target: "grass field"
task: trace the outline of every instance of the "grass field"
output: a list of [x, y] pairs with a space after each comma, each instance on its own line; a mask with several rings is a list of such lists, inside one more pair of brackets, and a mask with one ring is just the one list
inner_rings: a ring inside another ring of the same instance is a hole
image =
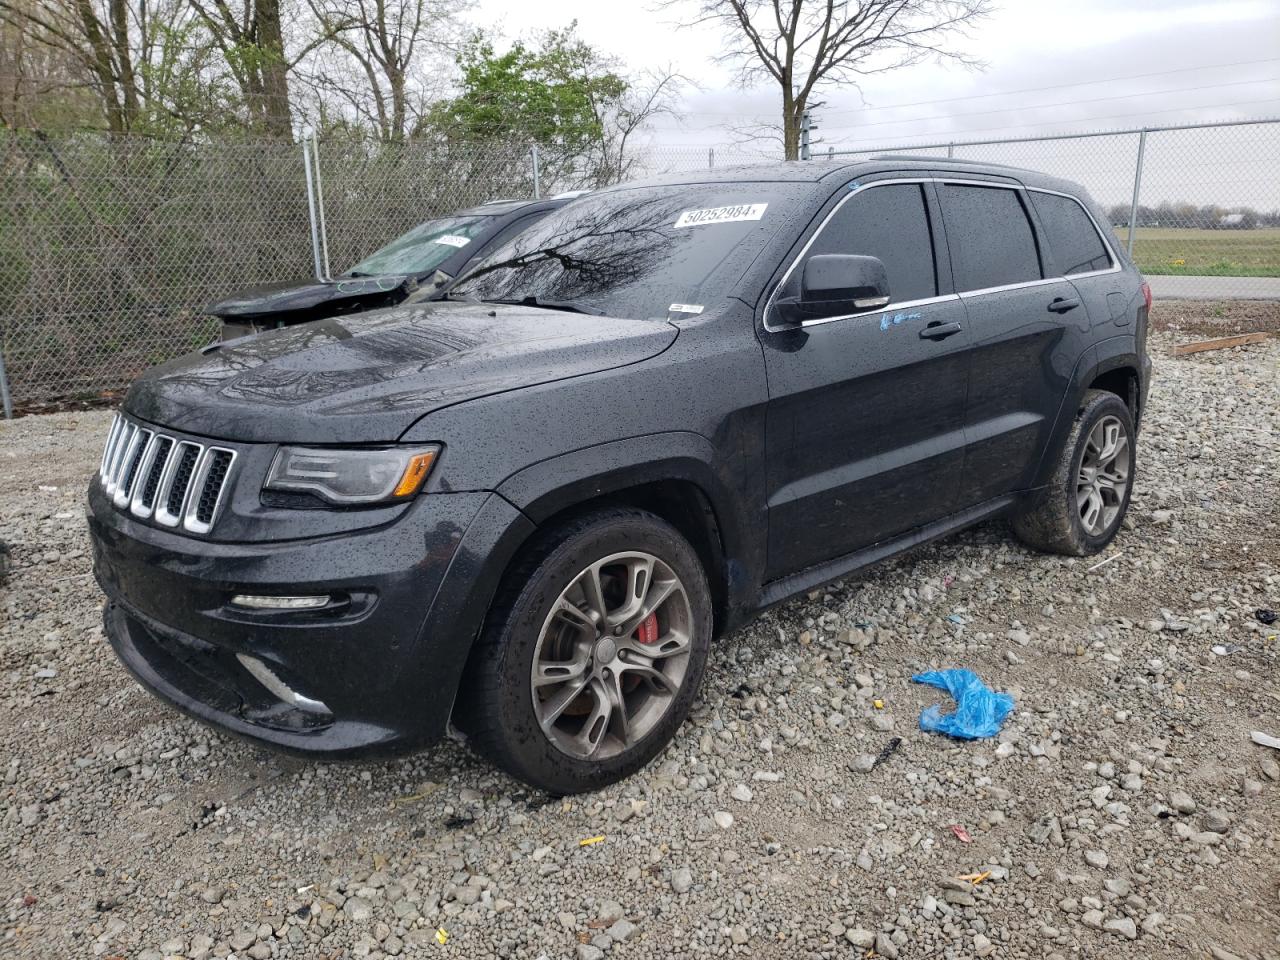
[[[1136, 232], [1133, 253], [1138, 266], [1144, 273], [1154, 275], [1171, 275], [1280, 277], [1280, 228], [1264, 228], [1248, 230], [1221, 230], [1139, 227]], [[1116, 227], [1115, 232], [1121, 245], [1127, 242], [1127, 227]]]

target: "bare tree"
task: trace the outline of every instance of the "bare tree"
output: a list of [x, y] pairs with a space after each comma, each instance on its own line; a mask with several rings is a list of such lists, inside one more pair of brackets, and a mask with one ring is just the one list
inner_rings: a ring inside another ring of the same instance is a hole
[[452, 52], [459, 35], [457, 16], [467, 5], [466, 0], [307, 0], [323, 34], [354, 63], [356, 70], [346, 70], [331, 57], [311, 71], [311, 83], [316, 87], [338, 95], [361, 121], [372, 123], [382, 141], [402, 140], [409, 132], [424, 106], [417, 102], [423, 82], [422, 69], [428, 52]]
[[[725, 33], [725, 48], [720, 60], [738, 65], [739, 81], [745, 86], [767, 78], [779, 86], [782, 96], [782, 138], [786, 159], [798, 159], [801, 119], [815, 91], [841, 81], [912, 65], [932, 56], [975, 66], [977, 62], [950, 45], [968, 35], [968, 29], [990, 13], [990, 0], [700, 0], [696, 14], [687, 23], [719, 25]], [[674, 8], [679, 0], [667, 0], [662, 6]]]
[[285, 53], [281, 0], [245, 0], [240, 9], [234, 9], [224, 0], [189, 0], [222, 52], [228, 68], [240, 90], [250, 124], [273, 137], [288, 138], [292, 136], [292, 115], [289, 98], [288, 73], [297, 58], [290, 62]]

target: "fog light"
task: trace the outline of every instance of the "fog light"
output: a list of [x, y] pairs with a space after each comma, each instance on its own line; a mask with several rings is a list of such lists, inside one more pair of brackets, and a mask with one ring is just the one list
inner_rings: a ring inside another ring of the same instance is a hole
[[259, 659], [245, 654], [236, 654], [236, 658], [248, 672], [270, 692], [283, 702], [302, 710], [314, 713], [329, 712], [327, 706], [321, 701], [309, 698], [295, 691], [286, 684]]
[[326, 595], [318, 596], [277, 596], [255, 595], [235, 595], [231, 601], [233, 605], [252, 609], [269, 610], [295, 610], [316, 609], [326, 606], [330, 601], [330, 597]]

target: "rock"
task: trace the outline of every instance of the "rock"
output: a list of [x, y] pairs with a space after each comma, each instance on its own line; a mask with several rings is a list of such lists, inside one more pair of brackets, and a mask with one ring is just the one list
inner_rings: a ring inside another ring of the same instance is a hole
[[578, 944], [575, 955], [577, 960], [603, 960], [605, 955], [603, 950], [593, 944]]
[[989, 956], [994, 952], [996, 948], [992, 941], [984, 935], [980, 933], [974, 936], [974, 952], [977, 957], [985, 957]]
[[741, 802], [750, 802], [753, 798], [753, 794], [750, 788], [745, 784], [739, 783], [732, 789], [731, 794], [732, 798]]
[[870, 772], [873, 768], [877, 757], [871, 754], [861, 754], [850, 763], [849, 767], [853, 772], [864, 773]]
[[741, 925], [735, 925], [730, 930], [730, 939], [736, 945], [742, 945], [747, 943], [749, 938], [745, 927]]
[[1104, 880], [1104, 888], [1119, 897], [1127, 897], [1131, 891], [1132, 885], [1128, 879], [1121, 877], [1111, 877]]
[[1101, 929], [1103, 924], [1104, 916], [1101, 910], [1092, 909], [1084, 912], [1081, 918], [1081, 922], [1086, 926], [1095, 929]]
[[1239, 956], [1217, 945], [1211, 945], [1209, 949], [1213, 960], [1242, 960]]
[[671, 878], [671, 888], [678, 894], [685, 894], [690, 890], [693, 884], [693, 877], [690, 869], [686, 867], [681, 867], [673, 871]]
[[1149, 915], [1142, 920], [1141, 925], [1142, 930], [1149, 935], [1156, 934], [1167, 918], [1163, 913], [1156, 912]]
[[898, 947], [887, 934], [880, 932], [875, 936], [874, 951], [886, 960], [897, 960], [899, 952]]
[[1134, 922], [1130, 917], [1120, 917], [1104, 922], [1103, 929], [1113, 934], [1132, 940], [1138, 939], [1138, 931]]
[[845, 930], [844, 935], [845, 939], [854, 947], [863, 950], [871, 949], [874, 946], [876, 937], [873, 932], [860, 928], [851, 928]]
[[1197, 806], [1193, 798], [1185, 792], [1181, 791], [1173, 791], [1169, 797], [1169, 804], [1171, 808], [1181, 814], [1186, 815], [1196, 812]]
[[1109, 863], [1109, 858], [1105, 851], [1096, 849], [1085, 850], [1083, 855], [1085, 862], [1092, 867], [1099, 869], [1105, 869]]
[[365, 899], [358, 897], [350, 897], [343, 906], [343, 910], [351, 920], [358, 923], [366, 922], [373, 917], [373, 906]]
[[231, 936], [228, 941], [233, 950], [240, 951], [247, 950], [257, 939], [256, 933], [252, 931], [241, 930]]
[[716, 811], [713, 815], [713, 819], [716, 825], [722, 830], [728, 830], [733, 826], [734, 818], [732, 814], [726, 811]]
[[[610, 900], [604, 900], [598, 906], [596, 912], [596, 918], [604, 924], [611, 924], [623, 918], [626, 912], [623, 906], [616, 901]], [[573, 925], [571, 922], [569, 929], [572, 929]]]
[[1230, 817], [1226, 812], [1218, 808], [1211, 808], [1204, 814], [1203, 823], [1206, 830], [1219, 834], [1225, 834], [1228, 830], [1230, 826]]
[[637, 926], [625, 918], [621, 918], [616, 921], [608, 928], [607, 933], [614, 941], [623, 942], [630, 940], [638, 930]]

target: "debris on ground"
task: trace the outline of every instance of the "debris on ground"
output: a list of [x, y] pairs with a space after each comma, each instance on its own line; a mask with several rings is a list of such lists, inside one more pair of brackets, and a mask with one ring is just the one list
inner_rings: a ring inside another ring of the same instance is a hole
[[[107, 648], [84, 516], [83, 493], [99, 463], [111, 413], [99, 408], [0, 422], [0, 535], [14, 551], [9, 583], [0, 589], [0, 844], [9, 897], [0, 955], [31, 960], [185, 957], [189, 960], [444, 957], [573, 960], [791, 960], [872, 956], [914, 958], [1269, 958], [1277, 953], [1275, 839], [1280, 836], [1280, 647], [1254, 610], [1280, 610], [1280, 376], [1280, 341], [1171, 359], [1172, 334], [1157, 332], [1130, 510], [1111, 563], [1030, 552], [992, 521], [781, 604], [713, 645], [692, 715], [650, 765], [624, 782], [568, 800], [524, 788], [451, 739], [413, 757], [336, 763], [281, 756], [193, 721], [142, 690]], [[909, 683], [913, 673], [962, 664], [1018, 701], [994, 739], [955, 741], [915, 733], [918, 710], [947, 695]], [[1155, 305], [1156, 317], [1179, 315], [1187, 339], [1280, 325], [1280, 305], [1235, 304], [1220, 321], [1213, 304], [1172, 303]], [[869, 780], [844, 773], [856, 759], [871, 762], [894, 735], [904, 742]], [[976, 887], [954, 875], [1002, 867]], [[1209, 653], [1213, 645], [1245, 647], [1226, 661]], [[475, 818], [467, 829], [444, 829], [451, 815]], [[607, 833], [607, 842], [581, 850], [579, 840]], [[750, 784], [751, 800], [732, 797], [738, 784]]]
[[919, 721], [920, 729], [929, 732], [939, 732], [960, 739], [970, 740], [988, 738], [997, 735], [1005, 719], [1014, 708], [1014, 699], [1007, 694], [995, 692], [988, 688], [974, 672], [966, 669], [948, 669], [917, 674], [912, 677], [913, 682], [924, 684], [949, 692], [957, 703], [954, 711], [944, 714], [940, 705], [931, 705], [922, 711]]
[[1280, 616], [1276, 611], [1268, 608], [1260, 608], [1255, 611], [1255, 616], [1258, 621], [1265, 625], [1271, 625], [1276, 623]]

